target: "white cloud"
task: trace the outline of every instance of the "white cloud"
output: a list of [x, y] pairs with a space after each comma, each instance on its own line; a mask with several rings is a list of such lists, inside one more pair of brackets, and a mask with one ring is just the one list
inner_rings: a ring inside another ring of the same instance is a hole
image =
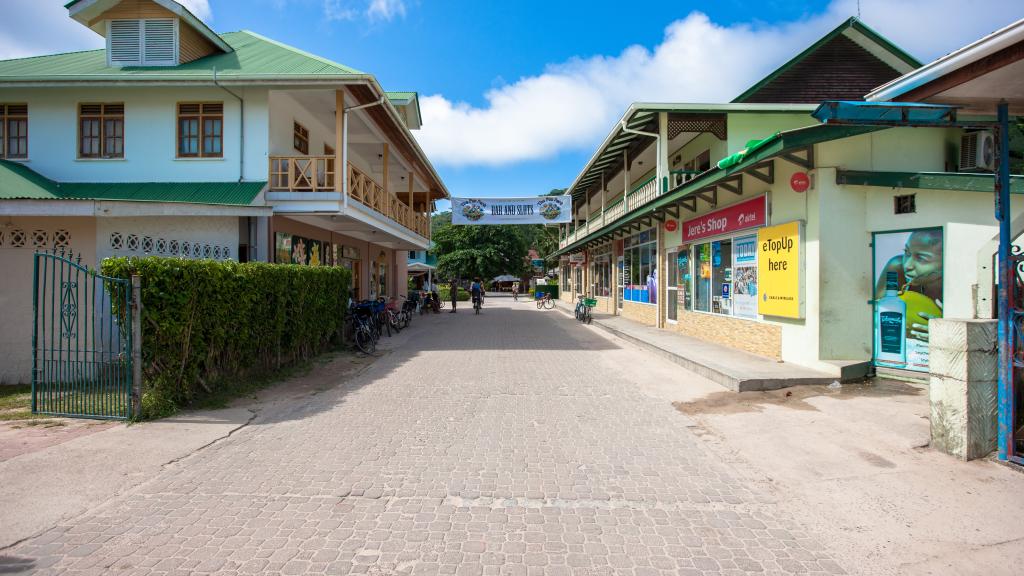
[[[61, 52], [99, 48], [103, 46], [103, 38], [94, 32], [70, 18], [67, 10], [63, 6], [64, 2], [42, 2], [38, 0], [4, 0], [3, 17], [0, 21], [0, 59], [16, 58]], [[45, 33], [40, 33], [40, 25], [45, 26]]]
[[208, 0], [176, 0], [181, 4], [187, 8], [191, 13], [204, 22], [209, 22], [212, 18], [212, 11]]
[[367, 13], [368, 17], [372, 20], [391, 20], [397, 16], [404, 17], [406, 14], [406, 8], [404, 0], [371, 0]]
[[[3, 0], [3, 17], [0, 21], [0, 59], [18, 58], [64, 52], [101, 48], [105, 45], [103, 38], [91, 30], [71, 18], [63, 6], [66, 2], [51, 0]], [[208, 0], [178, 0], [201, 20], [208, 21], [213, 17]], [[45, 27], [45, 33], [39, 33], [40, 26]]]
[[405, 0], [369, 0], [368, 4], [366, 0], [323, 0], [323, 8], [325, 17], [329, 20], [354, 20], [364, 15], [369, 21], [390, 21], [397, 17], [404, 17], [406, 13], [406, 5]]
[[324, 16], [329, 20], [352, 20], [358, 15], [358, 11], [352, 7], [347, 0], [323, 0], [323, 6]]
[[[589, 150], [595, 147], [629, 104], [635, 101], [727, 102], [857, 11], [856, 0], [835, 0], [823, 13], [784, 23], [718, 25], [698, 11], [668, 25], [661, 43], [651, 49], [633, 45], [616, 56], [599, 56], [552, 65], [541, 75], [523, 78], [485, 93], [486, 106], [476, 107], [435, 94], [421, 98], [424, 126], [416, 136], [436, 163], [450, 165], [501, 165], [550, 157], [566, 150]], [[988, 0], [965, 11], [960, 0], [863, 0], [863, 21], [924, 61], [961, 46], [1024, 15], [1024, 6], [1013, 0]]]

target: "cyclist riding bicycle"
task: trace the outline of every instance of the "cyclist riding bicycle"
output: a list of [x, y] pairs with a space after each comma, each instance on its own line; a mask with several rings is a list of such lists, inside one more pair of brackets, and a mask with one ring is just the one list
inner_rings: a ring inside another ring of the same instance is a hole
[[477, 276], [472, 284], [470, 290], [474, 309], [478, 312], [482, 304], [484, 293], [480, 278]]

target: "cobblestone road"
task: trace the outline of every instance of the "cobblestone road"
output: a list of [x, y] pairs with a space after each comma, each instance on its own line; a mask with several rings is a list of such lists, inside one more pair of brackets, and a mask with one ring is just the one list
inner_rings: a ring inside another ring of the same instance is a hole
[[561, 314], [494, 298], [480, 317], [464, 312], [423, 318], [401, 336], [407, 342], [348, 383], [268, 412], [231, 436], [171, 466], [129, 494], [7, 551], [0, 572], [95, 574], [350, 574], [843, 574], [831, 555], [773, 505], [771, 497], [724, 463], [687, 427], [692, 422], [667, 402], [639, 392], [631, 367], [658, 361], [644, 352], [623, 347]]

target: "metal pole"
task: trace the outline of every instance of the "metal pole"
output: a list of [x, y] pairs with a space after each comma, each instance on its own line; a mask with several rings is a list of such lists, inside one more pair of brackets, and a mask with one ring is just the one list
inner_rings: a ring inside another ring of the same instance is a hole
[[132, 352], [132, 419], [141, 419], [142, 379], [142, 339], [141, 316], [142, 311], [141, 294], [141, 276], [132, 274], [131, 279], [132, 291], [131, 314], [131, 330], [132, 336], [131, 340]]
[[998, 315], [999, 369], [997, 407], [997, 451], [999, 460], [1006, 460], [1013, 455], [1013, 371], [1014, 331], [1011, 302], [1011, 291], [1013, 287], [1013, 267], [1011, 261], [1011, 218], [1009, 172], [1008, 103], [1002, 100], [997, 106], [998, 132], [997, 176], [995, 184], [996, 200], [996, 216], [999, 223], [999, 248], [998, 252], [999, 270]]

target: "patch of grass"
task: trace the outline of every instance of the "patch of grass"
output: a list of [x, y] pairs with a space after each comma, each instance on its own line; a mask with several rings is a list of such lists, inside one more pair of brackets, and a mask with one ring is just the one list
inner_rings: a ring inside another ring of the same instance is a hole
[[0, 421], [24, 420], [43, 417], [45, 416], [31, 413], [31, 385], [0, 385]]

